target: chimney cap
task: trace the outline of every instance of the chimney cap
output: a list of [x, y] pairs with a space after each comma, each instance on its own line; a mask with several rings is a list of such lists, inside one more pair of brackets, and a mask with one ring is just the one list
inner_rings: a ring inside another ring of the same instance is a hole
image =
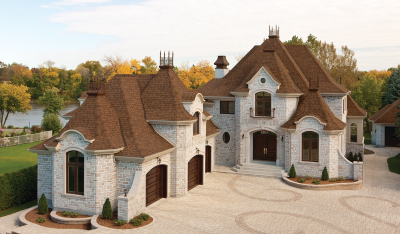
[[217, 60], [215, 61], [214, 65], [216, 65], [216, 68], [221, 68], [226, 69], [229, 64], [230, 63], [226, 60], [226, 56], [218, 56]]

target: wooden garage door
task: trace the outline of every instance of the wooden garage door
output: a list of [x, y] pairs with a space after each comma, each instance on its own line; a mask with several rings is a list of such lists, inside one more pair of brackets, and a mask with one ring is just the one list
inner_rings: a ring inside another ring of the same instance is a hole
[[397, 127], [391, 127], [385, 126], [385, 146], [392, 147], [396, 147], [399, 143], [400, 145], [400, 139], [394, 136], [396, 128]]
[[146, 176], [146, 206], [147, 206], [153, 203], [162, 198], [165, 198], [167, 189], [166, 176], [167, 167], [164, 165], [160, 165], [155, 167], [148, 172]]
[[190, 190], [200, 184], [203, 184], [202, 177], [203, 179], [203, 157], [200, 155], [194, 157], [189, 161], [188, 166], [188, 190]]

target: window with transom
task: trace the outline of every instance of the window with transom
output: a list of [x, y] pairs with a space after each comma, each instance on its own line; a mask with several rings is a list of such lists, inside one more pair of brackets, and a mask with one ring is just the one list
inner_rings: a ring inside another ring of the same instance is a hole
[[84, 156], [81, 152], [75, 151], [69, 151], [66, 158], [67, 162], [66, 170], [67, 186], [66, 184], [67, 190], [66, 188], [67, 193], [78, 194], [84, 195]]
[[193, 125], [193, 135], [195, 135], [199, 134], [199, 112], [196, 112], [194, 115], [194, 116], [197, 120], [196, 121]]
[[319, 134], [315, 132], [309, 131], [302, 133], [302, 161], [318, 162], [319, 160]]
[[255, 99], [256, 99], [255, 115], [258, 116], [271, 116], [271, 94], [267, 92], [257, 92], [256, 95]]

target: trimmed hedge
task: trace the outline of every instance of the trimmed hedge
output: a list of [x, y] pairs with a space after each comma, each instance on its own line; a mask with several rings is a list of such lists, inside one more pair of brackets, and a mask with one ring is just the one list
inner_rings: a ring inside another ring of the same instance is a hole
[[3, 210], [26, 203], [27, 202], [37, 199], [37, 165], [14, 172], [5, 174], [0, 177], [0, 211]]

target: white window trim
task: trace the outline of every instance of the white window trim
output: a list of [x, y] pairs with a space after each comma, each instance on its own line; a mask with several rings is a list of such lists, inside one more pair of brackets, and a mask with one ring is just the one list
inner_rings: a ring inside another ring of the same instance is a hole
[[[79, 147], [71, 147], [62, 151], [63, 159], [63, 181], [64, 181], [63, 185], [63, 190], [62, 197], [69, 198], [73, 198], [86, 199], [87, 193], [87, 178], [86, 180], [87, 174], [87, 167], [86, 162], [88, 159], [88, 155], [83, 148]], [[66, 171], [67, 167], [66, 162], [67, 152], [71, 152], [69, 151], [77, 151], [81, 152], [84, 156], [84, 195], [67, 193], [67, 178]]]

